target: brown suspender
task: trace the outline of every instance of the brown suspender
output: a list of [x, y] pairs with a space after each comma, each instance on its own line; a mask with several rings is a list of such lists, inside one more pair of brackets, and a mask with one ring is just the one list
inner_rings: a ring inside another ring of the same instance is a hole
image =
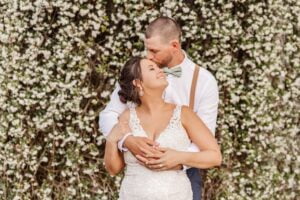
[[[195, 65], [195, 66], [192, 82], [190, 93], [190, 97], [189, 108], [193, 110], [194, 112], [194, 108], [195, 94], [197, 81], [199, 74], [199, 69], [200, 69], [198, 65]], [[204, 183], [205, 183], [206, 177], [206, 171], [202, 170], [199, 170], [200, 176], [203, 178], [201, 178], [203, 182]], [[202, 187], [201, 185], [200, 187]]]
[[197, 81], [199, 73], [199, 66], [197, 65], [195, 65], [195, 68], [193, 76], [191, 88], [190, 93], [190, 99], [189, 106], [193, 111], [194, 109], [195, 93]]

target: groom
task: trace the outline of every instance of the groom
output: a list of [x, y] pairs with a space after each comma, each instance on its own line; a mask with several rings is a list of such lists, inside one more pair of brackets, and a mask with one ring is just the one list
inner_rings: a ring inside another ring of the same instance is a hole
[[[181, 48], [181, 30], [176, 21], [171, 18], [165, 17], [159, 17], [150, 23], [146, 30], [144, 43], [147, 51], [147, 58], [162, 66], [167, 67], [165, 70], [169, 84], [166, 89], [164, 98], [166, 102], [182, 105], [190, 105], [190, 92], [194, 71], [197, 67], [194, 63]], [[216, 126], [218, 102], [219, 100], [217, 82], [210, 72], [205, 69], [200, 67], [198, 77], [196, 84], [195, 95], [192, 108], [214, 135]], [[122, 151], [130, 151], [135, 155], [140, 155], [136, 157], [147, 167], [152, 168], [145, 164], [151, 159], [151, 155], [160, 155], [162, 154], [152, 147], [156, 145], [154, 141], [144, 137], [135, 137], [128, 132], [119, 143], [119, 149]], [[118, 117], [128, 106], [120, 102], [118, 94], [120, 87], [117, 85], [106, 108], [100, 114], [100, 118], [99, 122], [101, 131], [106, 137], [112, 128], [118, 121]], [[187, 171], [188, 176], [191, 181], [193, 193], [193, 199], [197, 200], [201, 199], [201, 188], [202, 182], [199, 169], [193, 168], [189, 168]], [[182, 165], [175, 158], [169, 157], [167, 161], [170, 165], [170, 170]], [[199, 151], [199, 149], [193, 144], [189, 147], [189, 151]], [[188, 166], [182, 166], [186, 169]]]

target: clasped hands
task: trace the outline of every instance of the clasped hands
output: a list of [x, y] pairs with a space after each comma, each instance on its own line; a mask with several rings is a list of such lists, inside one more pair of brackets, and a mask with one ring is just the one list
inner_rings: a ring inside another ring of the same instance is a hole
[[[160, 147], [158, 143], [146, 137], [132, 136], [128, 136], [124, 143], [125, 147], [139, 160], [139, 163], [150, 169], [159, 171], [164, 170], [178, 170], [182, 169], [180, 152], [169, 148]], [[107, 140], [117, 143], [118, 140], [123, 137], [125, 133], [131, 132], [130, 128], [128, 124], [128, 121], [124, 120], [120, 120], [114, 127], [111, 132], [107, 138]]]
[[125, 140], [125, 145], [129, 150], [130, 152], [134, 154], [141, 164], [148, 168], [152, 170], [162, 171], [163, 170], [178, 170], [182, 169], [182, 165], [180, 163], [180, 152], [169, 148], [160, 147], [158, 143], [153, 141], [148, 138], [144, 137], [130, 136]]

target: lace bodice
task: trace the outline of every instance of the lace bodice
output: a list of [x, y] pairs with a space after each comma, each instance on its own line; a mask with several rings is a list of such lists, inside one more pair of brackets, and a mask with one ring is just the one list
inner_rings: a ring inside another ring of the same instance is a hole
[[[124, 157], [126, 165], [125, 176], [122, 182], [120, 194], [120, 200], [141, 200], [139, 199], [164, 200], [170, 199], [179, 200], [187, 200], [192, 199], [192, 192], [190, 183], [185, 172], [181, 170], [157, 171], [153, 171], [139, 164], [136, 158], [129, 151], [124, 153]], [[181, 123], [181, 106], [176, 106], [173, 112], [173, 114], [166, 128], [161, 132], [156, 140], [160, 145], [162, 147], [166, 147], [181, 151], [186, 151], [191, 142], [186, 132]], [[130, 108], [130, 118], [129, 125], [134, 136], [148, 137], [142, 126], [134, 108]]]
[[[181, 120], [181, 106], [177, 105], [174, 110], [170, 120], [166, 128], [161, 132], [156, 140], [161, 146], [166, 147], [167, 147], [178, 150], [185, 150], [189, 146], [191, 142], [185, 130], [182, 125]], [[140, 121], [137, 115], [135, 108], [130, 108], [130, 121], [129, 125], [131, 129], [134, 136], [138, 136], [147, 137], [147, 134], [141, 125]]]

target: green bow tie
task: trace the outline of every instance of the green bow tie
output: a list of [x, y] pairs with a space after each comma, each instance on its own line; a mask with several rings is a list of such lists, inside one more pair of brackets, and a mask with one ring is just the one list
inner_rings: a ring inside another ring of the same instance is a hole
[[164, 74], [165, 72], [168, 76], [169, 74], [174, 76], [177, 77], [181, 77], [182, 71], [182, 70], [180, 66], [178, 67], [174, 67], [170, 68], [166, 67], [163, 68]]

